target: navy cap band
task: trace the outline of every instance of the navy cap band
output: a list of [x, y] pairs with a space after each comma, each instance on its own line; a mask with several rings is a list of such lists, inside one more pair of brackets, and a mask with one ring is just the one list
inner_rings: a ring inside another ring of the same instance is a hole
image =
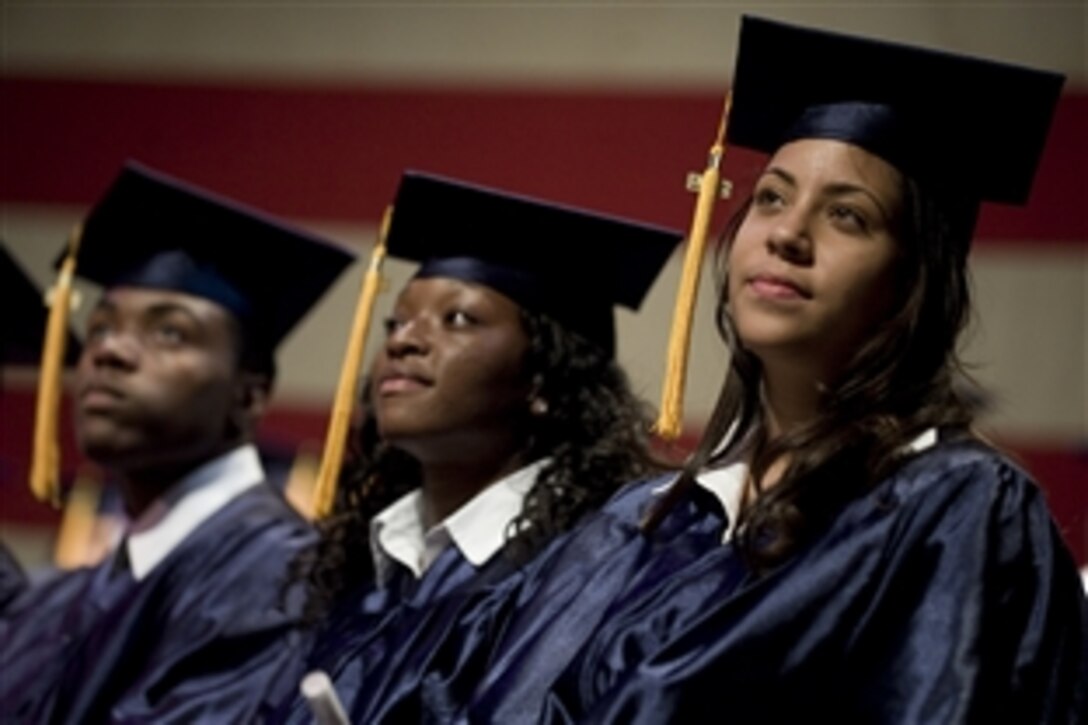
[[191, 255], [182, 250], [176, 249], [157, 253], [139, 265], [118, 276], [113, 282], [112, 286], [132, 286], [177, 291], [210, 300], [225, 308], [241, 322], [249, 321], [252, 315], [252, 306], [243, 294], [212, 268], [197, 264]]
[[537, 281], [529, 273], [468, 257], [429, 258], [420, 267], [414, 276], [418, 278], [429, 278], [440, 277], [451, 278], [483, 285], [502, 293], [521, 306], [529, 309], [540, 310], [545, 296]]
[[889, 106], [877, 103], [855, 102], [838, 102], [808, 107], [784, 134], [783, 143], [808, 138], [839, 140], [856, 145], [878, 156], [905, 173], [912, 173], [910, 160], [917, 155], [911, 151], [915, 141], [910, 134], [906, 133], [894, 110]]
[[526, 271], [470, 257], [441, 257], [423, 261], [414, 278], [449, 278], [486, 286], [509, 298], [524, 309], [547, 315], [564, 326], [597, 344], [611, 357], [615, 351], [615, 330], [611, 304], [606, 301], [587, 302], [587, 293], [583, 290], [576, 293], [556, 294], [557, 284], [548, 284], [545, 278]]

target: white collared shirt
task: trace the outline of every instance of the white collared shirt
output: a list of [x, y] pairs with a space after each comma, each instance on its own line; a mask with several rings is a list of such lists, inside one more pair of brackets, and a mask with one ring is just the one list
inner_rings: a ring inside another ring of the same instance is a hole
[[188, 474], [152, 504], [130, 525], [125, 544], [132, 575], [138, 581], [143, 579], [193, 532], [196, 528], [233, 499], [265, 480], [265, 474], [255, 446], [247, 444], [239, 447], [204, 464]]
[[388, 582], [394, 561], [403, 565], [419, 579], [440, 554], [452, 543], [473, 567], [481, 567], [505, 545], [507, 525], [521, 512], [525, 496], [534, 484], [541, 468], [547, 463], [546, 458], [520, 469], [486, 487], [444, 520], [425, 532], [422, 523], [422, 494], [418, 489], [405, 495], [374, 517], [370, 527], [371, 550], [378, 582]]
[[[696, 478], [697, 485], [711, 493], [719, 501], [726, 514], [727, 524], [722, 536], [722, 544], [729, 542], [735, 533], [736, 523], [742, 507], [748, 473], [748, 465], [744, 462], [736, 462], [725, 467], [702, 472]], [[937, 430], [932, 428], [925, 431], [904, 447], [904, 452], [917, 453], [935, 445], [938, 439]], [[672, 485], [671, 483], [656, 490], [662, 492]]]

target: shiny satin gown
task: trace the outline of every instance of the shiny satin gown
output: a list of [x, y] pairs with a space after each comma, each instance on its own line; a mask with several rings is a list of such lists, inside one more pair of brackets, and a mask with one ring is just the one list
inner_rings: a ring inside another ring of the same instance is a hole
[[28, 577], [14, 556], [4, 544], [0, 541], [0, 617], [5, 613], [10, 603], [18, 597], [28, 586]]
[[[976, 443], [943, 444], [921, 453], [868, 495], [849, 503], [819, 537], [788, 562], [764, 577], [752, 577], [732, 545], [725, 545], [659, 581], [658, 586], [617, 595], [601, 623], [553, 685], [540, 720], [546, 722], [642, 723], [693, 722], [708, 717], [729, 722], [801, 722], [831, 718], [837, 722], [941, 723], [1069, 723], [1084, 719], [1088, 686], [1088, 606], [1071, 560], [1036, 484], [1006, 459]], [[528, 660], [514, 679], [531, 677], [535, 666]]]
[[0, 711], [15, 722], [56, 723], [135, 722], [178, 723], [250, 722], [259, 716], [264, 696], [294, 653], [298, 607], [284, 603], [283, 594], [287, 566], [297, 553], [315, 540], [311, 529], [272, 488], [262, 484], [240, 495], [199, 526], [142, 581], [133, 580], [122, 555], [96, 567], [61, 574], [23, 593], [0, 624]]
[[[641, 536], [636, 522], [655, 489], [670, 481], [669, 477], [633, 484], [616, 495], [600, 512], [590, 515], [573, 530], [554, 537], [538, 554], [520, 565], [501, 553], [477, 570], [454, 548], [447, 549], [416, 585], [408, 573], [389, 590], [371, 591], [353, 598], [354, 604], [343, 607], [325, 626], [307, 666], [327, 671], [353, 723], [449, 722], [459, 717], [470, 697], [485, 680], [504, 695], [483, 721], [503, 722], [528, 714], [535, 720], [550, 681], [544, 671], [556, 676], [604, 613], [594, 595], [613, 596], [632, 571], [644, 571], [647, 582], [719, 544], [724, 519], [709, 495], [682, 504], [653, 539]], [[298, 696], [272, 722], [311, 723], [311, 714]], [[521, 669], [524, 659], [531, 660], [532, 671]], [[515, 672], [528, 676], [507, 678]], [[555, 636], [566, 639], [559, 647]]]

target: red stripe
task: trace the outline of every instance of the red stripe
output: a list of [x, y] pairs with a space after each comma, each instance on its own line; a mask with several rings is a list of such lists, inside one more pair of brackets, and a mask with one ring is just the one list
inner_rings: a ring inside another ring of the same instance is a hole
[[[693, 199], [682, 189], [686, 172], [700, 168], [719, 117], [719, 92], [695, 93], [409, 89], [360, 86], [303, 87], [75, 81], [19, 76], [1, 78], [0, 201], [89, 205], [103, 191], [124, 158], [132, 157], [288, 217], [374, 222], [392, 195], [402, 168], [421, 168], [674, 226], [687, 226]], [[1064, 97], [1029, 207], [985, 210], [978, 235], [987, 241], [1083, 243], [1088, 239], [1088, 216], [1084, 212], [1088, 158], [1088, 93]], [[726, 174], [740, 181], [751, 178], [757, 157], [737, 151], [727, 155]]]

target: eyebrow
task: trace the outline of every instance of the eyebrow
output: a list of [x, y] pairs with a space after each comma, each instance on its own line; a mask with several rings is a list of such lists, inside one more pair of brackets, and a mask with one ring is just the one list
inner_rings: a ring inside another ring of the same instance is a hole
[[[888, 210], [875, 193], [866, 187], [846, 182], [834, 182], [823, 188], [823, 193], [834, 197], [854, 193], [861, 194], [871, 200], [887, 221], [893, 219]], [[760, 176], [774, 175], [793, 187], [797, 187], [797, 180], [791, 173], [779, 167], [769, 167]]]
[[203, 325], [201, 318], [189, 308], [182, 304], [170, 302], [160, 302], [151, 304], [145, 309], [140, 311], [141, 316], [155, 319], [178, 313], [190, 318], [194, 323]]
[[117, 309], [117, 305], [106, 295], [102, 296], [91, 310], [90, 313], [93, 314], [101, 312], [104, 313], [114, 313]]
[[[145, 308], [134, 311], [142, 318], [158, 319], [171, 314], [179, 313], [191, 319], [195, 324], [203, 325], [201, 318], [185, 305], [173, 302], [156, 302]], [[119, 305], [106, 294], [97, 303], [90, 314], [117, 314], [121, 311]]]

